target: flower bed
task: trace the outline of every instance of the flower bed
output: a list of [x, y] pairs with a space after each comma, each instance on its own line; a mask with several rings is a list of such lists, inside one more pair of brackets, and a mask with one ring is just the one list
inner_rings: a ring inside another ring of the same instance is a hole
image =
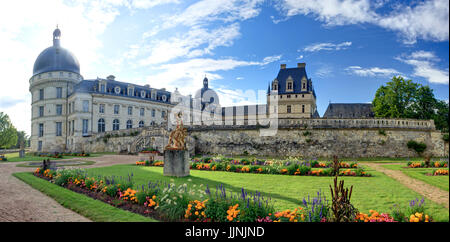
[[449, 170], [447, 169], [438, 169], [434, 171], [433, 174], [435, 176], [439, 176], [444, 175], [448, 176], [449, 174]]
[[425, 163], [426, 162], [408, 162], [407, 165], [410, 168], [441, 168], [448, 167], [448, 162], [446, 161], [436, 161], [432, 163], [427, 167]]
[[[227, 191], [223, 185], [217, 185], [214, 191], [207, 186], [189, 185], [185, 184], [177, 185], [160, 181], [148, 183], [134, 190], [133, 173], [126, 178], [114, 177], [89, 176], [87, 172], [79, 169], [61, 170], [44, 170], [37, 168], [34, 174], [55, 184], [105, 202], [113, 206], [124, 209], [163, 221], [232, 222], [326, 222], [331, 220], [331, 209], [324, 195], [319, 191], [316, 196], [303, 199], [303, 203], [293, 210], [275, 211], [271, 198], [257, 192], [248, 192], [243, 187], [239, 193]], [[432, 222], [431, 216], [424, 212], [423, 200], [412, 200], [408, 210], [404, 213], [398, 210], [393, 212], [393, 216], [386, 213], [379, 214], [375, 211], [370, 211], [370, 216], [363, 213], [356, 215], [352, 221], [379, 222], [407, 221], [416, 222]], [[406, 217], [402, 214], [410, 214], [415, 216]]]
[[[199, 170], [218, 171], [222, 171], [244, 173], [269, 174], [291, 175], [300, 176], [332, 176], [333, 169], [327, 167], [331, 165], [320, 162], [300, 162], [294, 163], [288, 162], [280, 164], [265, 161], [263, 165], [252, 165], [255, 164], [259, 164], [263, 161], [254, 162], [250, 163], [248, 160], [244, 160], [244, 162], [236, 160], [222, 161], [213, 160], [208, 157], [204, 159], [193, 159], [190, 165], [190, 169]], [[339, 167], [348, 167], [346, 170], [338, 172], [340, 176], [353, 176], [368, 177], [372, 175], [366, 172], [355, 163], [340, 162]], [[163, 161], [147, 161], [140, 161], [136, 162], [136, 165], [151, 166], [165, 166]], [[322, 169], [312, 169], [312, 167], [326, 167]], [[248, 165], [241, 165], [244, 163]]]
[[[288, 166], [264, 165], [239, 165], [229, 164], [226, 162], [215, 162], [207, 163], [195, 162], [191, 162], [190, 169], [200, 170], [221, 171], [244, 173], [269, 174], [289, 175], [302, 176], [332, 176], [332, 168], [316, 169], [312, 169], [311, 167], [304, 164], [299, 164], [295, 163]], [[372, 175], [366, 172], [361, 168], [349, 168], [339, 173], [340, 176], [363, 176], [367, 177]]]
[[7, 161], [7, 159], [4, 155], [0, 155], [0, 161]]
[[137, 160], [136, 165], [149, 166], [164, 166], [164, 162], [159, 160], [149, 161], [150, 160], [147, 160], [143, 161], [138, 161]]

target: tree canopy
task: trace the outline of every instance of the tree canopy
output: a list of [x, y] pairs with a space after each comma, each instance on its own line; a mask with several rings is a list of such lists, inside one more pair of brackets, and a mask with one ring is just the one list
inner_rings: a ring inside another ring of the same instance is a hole
[[375, 117], [402, 118], [427, 119], [425, 120], [434, 119], [436, 128], [442, 130], [448, 130], [448, 117], [449, 105], [444, 101], [438, 100], [434, 97], [433, 90], [428, 86], [424, 86], [420, 84], [412, 82], [412, 80], [404, 80], [404, 78], [400, 76], [394, 76], [391, 81], [386, 83], [386, 86], [382, 85], [376, 92], [375, 96], [372, 102], [375, 115]]
[[0, 148], [9, 148], [12, 146], [16, 145], [18, 137], [17, 135], [17, 131], [16, 129], [11, 122], [8, 115], [3, 113], [4, 112], [0, 112]]

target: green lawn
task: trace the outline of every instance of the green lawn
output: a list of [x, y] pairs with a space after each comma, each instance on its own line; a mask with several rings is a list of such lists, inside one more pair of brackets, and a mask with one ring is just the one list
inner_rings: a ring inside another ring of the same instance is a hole
[[428, 173], [432, 173], [435, 169], [449, 169], [447, 168], [406, 168], [405, 169], [406, 165], [384, 165], [382, 166], [388, 169], [397, 170], [401, 170], [404, 174], [415, 179], [417, 179], [444, 190], [449, 191], [449, 177], [447, 176], [428, 176], [424, 174]]
[[[108, 176], [114, 175], [116, 177], [121, 176], [126, 177], [133, 172], [135, 183], [135, 189], [139, 189], [142, 185], [146, 185], [150, 181], [156, 181], [160, 180], [169, 182], [172, 178], [176, 184], [180, 184], [187, 183], [193, 185], [208, 184], [213, 193], [217, 185], [222, 184], [227, 188], [227, 191], [240, 192], [242, 187], [251, 192], [257, 190], [266, 196], [270, 196], [276, 202], [274, 203], [276, 210], [293, 209], [301, 204], [301, 200], [309, 195], [314, 196], [319, 190], [323, 191], [326, 196], [330, 199], [330, 190], [329, 186], [333, 181], [332, 177], [293, 176], [260, 174], [248, 174], [227, 172], [191, 170], [191, 176], [182, 178], [174, 178], [162, 176], [163, 167], [148, 167], [132, 165], [116, 165], [114, 166], [88, 169], [88, 173], [93, 176], [101, 175]], [[407, 188], [395, 180], [381, 173], [368, 168], [367, 171], [371, 173], [375, 177], [339, 177], [345, 180], [345, 186], [353, 185], [352, 203], [362, 212], [368, 213], [371, 208], [380, 212], [391, 212], [391, 207], [395, 204], [405, 207], [408, 206], [410, 200], [421, 198], [421, 195]], [[427, 213], [431, 214], [436, 221], [449, 221], [449, 210], [443, 206], [426, 199]], [[192, 180], [190, 183], [188, 179]]]
[[[64, 159], [77, 158], [81, 158], [83, 157], [77, 156], [63, 156], [63, 158], [52, 158], [35, 156], [28, 154], [26, 154], [26, 156], [22, 158], [19, 157], [19, 153], [17, 152], [15, 153], [11, 153], [5, 154], [7, 161], [5, 162], [13, 162], [32, 161], [41, 161], [45, 159], [55, 160]], [[107, 154], [117, 154], [113, 152], [100, 152], [98, 153], [91, 153], [89, 157], [98, 157]]]
[[14, 176], [47, 195], [65, 207], [68, 208], [93, 221], [100, 222], [156, 222], [153, 219], [136, 214], [122, 209], [116, 208], [98, 200], [95, 200], [87, 196], [69, 190], [51, 183], [43, 179], [36, 177], [29, 172], [14, 173]]

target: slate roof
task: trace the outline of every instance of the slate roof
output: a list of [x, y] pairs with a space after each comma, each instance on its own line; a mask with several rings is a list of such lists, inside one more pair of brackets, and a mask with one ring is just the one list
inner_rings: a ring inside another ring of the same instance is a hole
[[[114, 96], [121, 96], [129, 98], [140, 99], [166, 103], [170, 103], [171, 92], [152, 88], [131, 83], [121, 82], [113, 80], [101, 79], [95, 79], [93, 80], [83, 80], [76, 85], [71, 95], [75, 93], [96, 93]], [[100, 92], [98, 87], [100, 81], [106, 81], [106, 92]], [[131, 85], [134, 87], [134, 96], [128, 96], [128, 86]], [[151, 99], [151, 91], [155, 89], [157, 94], [155, 99]], [[115, 87], [120, 87], [121, 90], [119, 94], [114, 92]], [[141, 91], [145, 91], [146, 93], [145, 97], [141, 97]], [[167, 96], [166, 97], [166, 101], [163, 101], [163, 95]], [[125, 90], [125, 93], [122, 91]]]
[[[308, 79], [308, 77], [304, 66], [302, 67], [290, 68], [286, 68], [280, 69], [276, 79], [278, 82], [278, 94], [302, 94], [307, 93], [311, 91], [313, 92], [314, 97], [316, 97], [315, 92], [313, 88], [311, 79]], [[286, 92], [286, 82], [289, 77], [290, 76], [293, 80], [293, 92]], [[301, 81], [304, 77], [308, 80], [307, 83], [307, 90], [305, 91], [301, 91]]]
[[323, 116], [323, 118], [365, 118], [374, 117], [373, 107], [372, 104], [368, 103], [330, 103], [328, 107]]
[[67, 71], [76, 73], [80, 75], [80, 65], [76, 57], [70, 51], [66, 49], [61, 47], [59, 43], [60, 39], [55, 39], [55, 37], [60, 37], [61, 33], [60, 29], [56, 29], [53, 34], [54, 36], [54, 40], [53, 46], [47, 48], [41, 52], [35, 61], [33, 68], [33, 76], [46, 72], [55, 71]]

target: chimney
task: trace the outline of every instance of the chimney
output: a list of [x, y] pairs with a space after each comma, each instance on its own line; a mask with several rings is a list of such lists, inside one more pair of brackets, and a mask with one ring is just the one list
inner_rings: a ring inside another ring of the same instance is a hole
[[280, 69], [286, 69], [286, 64], [281, 64]]
[[305, 68], [306, 63], [297, 63], [299, 69], [300, 68]]

